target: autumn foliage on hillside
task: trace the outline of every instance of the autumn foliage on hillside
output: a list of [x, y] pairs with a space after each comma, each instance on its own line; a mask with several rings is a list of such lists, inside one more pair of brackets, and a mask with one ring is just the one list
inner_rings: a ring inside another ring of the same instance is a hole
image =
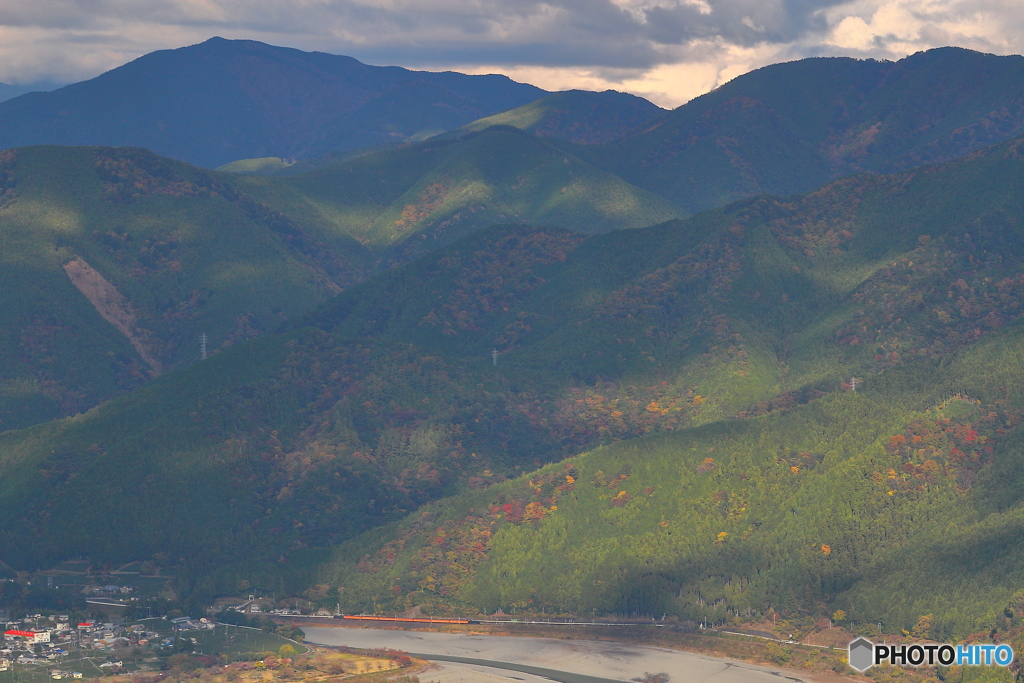
[[[993, 453], [1001, 437], [1020, 423], [1021, 416], [1018, 410], [1007, 411], [1001, 402], [987, 406], [977, 401], [980, 408], [979, 417], [973, 421], [946, 417], [936, 420], [921, 420], [908, 424], [904, 431], [889, 438], [886, 449], [902, 458], [903, 464], [884, 473], [874, 472], [873, 481], [897, 492], [936, 484], [939, 475], [954, 479], [958, 488], [964, 491], [970, 487], [978, 471], [991, 462]], [[946, 403], [965, 402], [974, 404], [976, 400], [958, 395]]]
[[[491, 249], [441, 257], [437, 264], [439, 271], [453, 275], [447, 284], [448, 290], [419, 322], [420, 326], [439, 327], [443, 335], [452, 335], [482, 332], [484, 323], [498, 314], [510, 311], [530, 292], [545, 282], [534, 271], [538, 266], [565, 261], [567, 257], [582, 241], [582, 236], [560, 231], [528, 230], [510, 232], [498, 239]], [[512, 346], [520, 335], [527, 330], [516, 330], [514, 323], [497, 336], [504, 348]]]
[[0, 209], [8, 204], [14, 199], [16, 183], [13, 172], [17, 162], [17, 150], [6, 150], [0, 151]]

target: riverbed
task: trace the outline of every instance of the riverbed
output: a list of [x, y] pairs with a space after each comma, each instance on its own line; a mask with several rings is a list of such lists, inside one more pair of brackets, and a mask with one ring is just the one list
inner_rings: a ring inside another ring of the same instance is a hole
[[[629, 681], [643, 677], [645, 673], [667, 673], [672, 683], [781, 683], [786, 680], [813, 683], [811, 677], [767, 667], [675, 650], [602, 641], [571, 640], [387, 629], [323, 627], [303, 626], [307, 642], [328, 645], [342, 645], [359, 648], [387, 648], [401, 650], [438, 663], [437, 667], [420, 675], [421, 683], [499, 683], [503, 681], [522, 681], [526, 683], [601, 683], [609, 681]], [[450, 661], [438, 661], [436, 656]]]

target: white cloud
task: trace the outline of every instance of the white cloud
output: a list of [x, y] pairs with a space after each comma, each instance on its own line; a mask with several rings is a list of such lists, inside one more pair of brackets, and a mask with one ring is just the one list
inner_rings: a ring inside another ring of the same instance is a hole
[[951, 44], [1000, 54], [1019, 53], [1024, 49], [1024, 4], [1017, 0], [158, 0], [0, 0], [0, 81], [22, 83], [45, 79], [66, 82], [91, 77], [150, 51], [198, 43], [214, 35], [260, 40], [273, 44], [354, 56], [370, 63], [474, 72], [498, 72], [548, 88], [619, 89], [646, 96], [665, 106], [675, 106], [755, 67], [811, 55], [845, 55], [894, 59], [927, 48]]
[[945, 45], [952, 45], [1001, 54], [1016, 54], [1024, 50], [1024, 35], [1020, 32], [1024, 22], [1024, 5], [1016, 1], [998, 0], [862, 0], [824, 11], [832, 31], [822, 37], [823, 44], [834, 49], [873, 52], [885, 57], [898, 57], [917, 51]]

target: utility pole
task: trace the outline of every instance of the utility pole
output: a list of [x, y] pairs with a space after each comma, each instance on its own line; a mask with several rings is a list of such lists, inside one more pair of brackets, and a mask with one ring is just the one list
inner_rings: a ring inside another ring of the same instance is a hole
[[208, 338], [206, 333], [201, 333], [200, 337], [200, 341], [201, 359], [203, 360], [207, 359], [207, 344]]
[[491, 355], [492, 357], [492, 362], [495, 367], [497, 364], [498, 353], [496, 349], [492, 349]]

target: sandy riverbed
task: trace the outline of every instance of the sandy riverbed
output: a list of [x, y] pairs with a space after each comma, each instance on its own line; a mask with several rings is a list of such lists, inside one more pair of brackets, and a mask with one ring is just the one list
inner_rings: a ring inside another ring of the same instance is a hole
[[[480, 635], [385, 629], [304, 627], [307, 642], [329, 645], [343, 645], [361, 648], [385, 647], [416, 653], [455, 656], [500, 662], [509, 662], [623, 681], [642, 677], [645, 672], [670, 674], [672, 683], [777, 683], [786, 680], [812, 682], [813, 678], [787, 671], [668, 649], [630, 645], [611, 642]], [[527, 674], [493, 668], [441, 662], [438, 669], [420, 676], [422, 682], [455, 683], [491, 683], [514, 680], [536, 683], [549, 680]]]

